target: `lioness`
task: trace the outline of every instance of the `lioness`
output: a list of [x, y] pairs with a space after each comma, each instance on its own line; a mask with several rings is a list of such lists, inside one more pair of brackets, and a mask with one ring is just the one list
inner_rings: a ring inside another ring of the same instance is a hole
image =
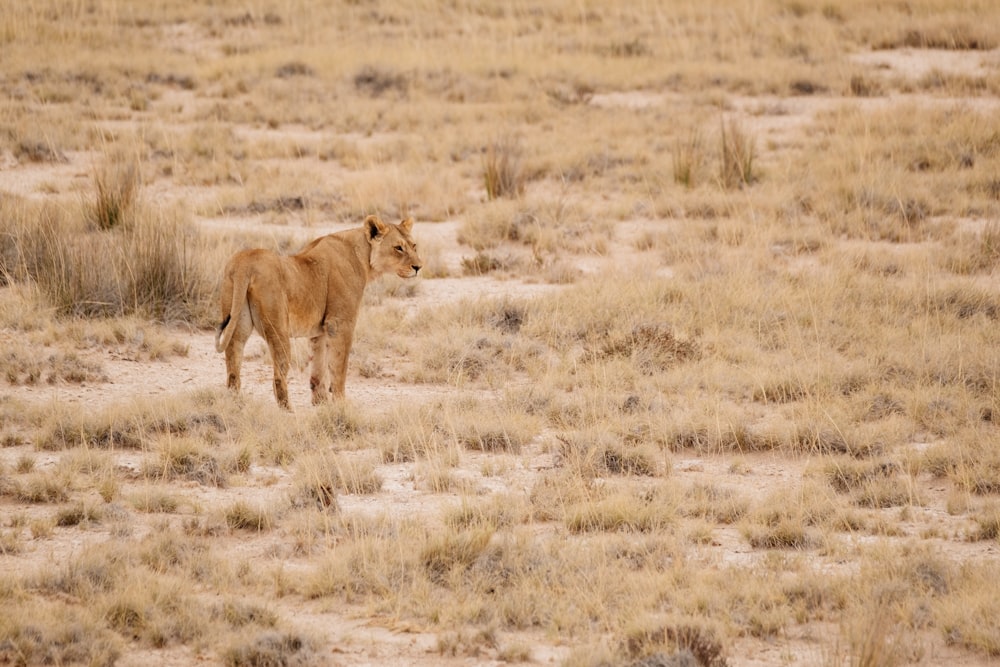
[[237, 393], [240, 389], [240, 372], [245, 344], [254, 329], [263, 336], [270, 350], [274, 372], [274, 393], [279, 405], [288, 410], [287, 375], [290, 363], [290, 337], [310, 337], [312, 349], [311, 387], [313, 405], [328, 401], [331, 395], [343, 398], [348, 358], [364, 289], [369, 282], [380, 275], [391, 272], [403, 278], [415, 277], [423, 265], [411, 235], [413, 221], [410, 217], [397, 224], [385, 223], [376, 216], [369, 216], [361, 227], [317, 238], [294, 256], [282, 256], [265, 249], [248, 249], [235, 254], [228, 262], [223, 275], [220, 298], [222, 320], [216, 338], [216, 351], [225, 351], [228, 387]]

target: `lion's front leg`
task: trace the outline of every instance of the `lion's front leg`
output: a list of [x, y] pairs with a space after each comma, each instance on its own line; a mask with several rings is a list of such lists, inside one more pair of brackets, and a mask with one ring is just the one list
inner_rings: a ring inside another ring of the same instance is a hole
[[325, 333], [311, 339], [312, 360], [310, 378], [310, 386], [312, 393], [312, 402], [314, 406], [329, 401], [330, 387], [330, 376], [328, 358], [329, 336]]

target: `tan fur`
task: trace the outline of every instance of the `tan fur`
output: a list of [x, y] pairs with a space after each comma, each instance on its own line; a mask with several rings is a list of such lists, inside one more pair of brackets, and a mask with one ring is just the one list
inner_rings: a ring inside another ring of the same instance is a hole
[[239, 252], [230, 259], [224, 271], [220, 296], [221, 323], [216, 338], [216, 350], [225, 353], [228, 388], [238, 392], [244, 347], [252, 331], [257, 330], [268, 343], [274, 369], [274, 393], [279, 405], [288, 409], [287, 377], [290, 363], [290, 337], [307, 337], [311, 339], [313, 359], [311, 373], [312, 403], [318, 404], [344, 395], [347, 363], [364, 288], [371, 280], [385, 273], [393, 273], [405, 279], [416, 276], [422, 264], [411, 236], [413, 221], [409, 218], [397, 224], [385, 223], [375, 216], [369, 216], [362, 227], [317, 238], [295, 255], [283, 256], [266, 249], [252, 249]]

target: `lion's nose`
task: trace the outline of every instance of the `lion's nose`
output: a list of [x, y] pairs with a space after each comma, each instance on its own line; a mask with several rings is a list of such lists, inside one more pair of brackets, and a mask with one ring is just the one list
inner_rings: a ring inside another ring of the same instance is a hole
[[415, 277], [419, 272], [419, 270], [423, 267], [420, 265], [412, 265], [412, 267]]

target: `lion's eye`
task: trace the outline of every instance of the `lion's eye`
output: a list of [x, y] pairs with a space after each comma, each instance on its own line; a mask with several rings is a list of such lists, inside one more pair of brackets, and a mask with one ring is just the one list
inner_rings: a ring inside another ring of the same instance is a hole
[[403, 246], [399, 245], [398, 244], [395, 248], [396, 251], [403, 254], [404, 250]]

